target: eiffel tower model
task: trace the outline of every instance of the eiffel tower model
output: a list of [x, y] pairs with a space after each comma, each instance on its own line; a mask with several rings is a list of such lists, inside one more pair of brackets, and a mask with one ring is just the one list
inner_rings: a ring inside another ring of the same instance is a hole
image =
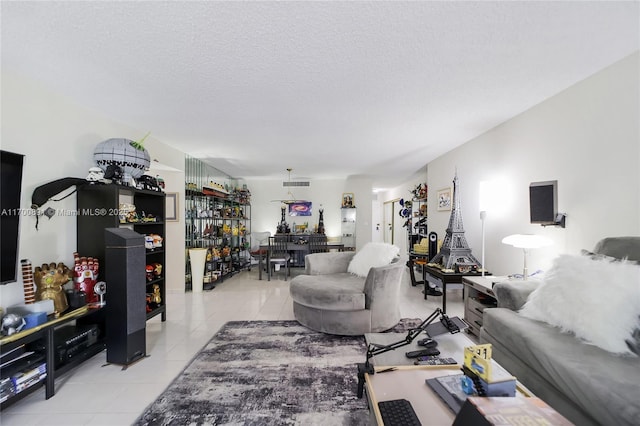
[[453, 201], [452, 210], [448, 226], [446, 230], [446, 235], [440, 251], [434, 257], [429, 264], [437, 264], [434, 266], [445, 270], [455, 270], [455, 272], [466, 273], [478, 270], [481, 266], [480, 262], [473, 256], [465, 238], [461, 209], [460, 208], [460, 196], [459, 192], [457, 171], [453, 181]]

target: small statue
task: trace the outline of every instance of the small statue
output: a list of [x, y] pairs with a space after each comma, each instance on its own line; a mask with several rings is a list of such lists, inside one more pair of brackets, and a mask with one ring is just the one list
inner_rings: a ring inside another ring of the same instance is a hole
[[162, 275], [162, 271], [163, 265], [160, 263], [157, 262], [152, 264], [154, 269], [153, 271], [155, 278], [160, 278]]
[[321, 208], [319, 210], [319, 221], [317, 227], [317, 233], [320, 234], [325, 234], [325, 229], [323, 216], [324, 210], [325, 209]]
[[281, 234], [286, 234], [290, 233], [290, 228], [288, 223], [286, 222], [285, 217], [286, 207], [282, 205], [281, 210], [281, 222], [277, 225], [277, 229], [276, 233]]
[[159, 307], [162, 301], [161, 297], [160, 288], [158, 284], [154, 284], [153, 287], [153, 292], [151, 296], [151, 302], [157, 304]]
[[57, 318], [68, 309], [68, 303], [65, 292], [63, 290], [62, 286], [72, 279], [73, 276], [71, 270], [61, 262], [56, 265], [53, 262], [48, 265], [44, 264], [40, 267], [36, 267], [34, 271], [35, 282], [37, 287], [36, 294], [36, 300], [53, 300], [54, 304], [54, 313]]

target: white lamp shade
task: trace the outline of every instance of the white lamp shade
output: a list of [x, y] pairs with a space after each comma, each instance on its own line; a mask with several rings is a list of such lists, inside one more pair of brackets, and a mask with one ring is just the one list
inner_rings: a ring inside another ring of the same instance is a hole
[[538, 235], [530, 234], [514, 234], [506, 237], [502, 239], [502, 243], [525, 249], [538, 248], [549, 246], [553, 244], [552, 240], [546, 237]]

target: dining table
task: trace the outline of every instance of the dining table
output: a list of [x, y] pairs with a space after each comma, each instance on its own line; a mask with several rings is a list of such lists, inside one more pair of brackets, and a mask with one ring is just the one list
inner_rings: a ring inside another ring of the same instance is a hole
[[[305, 255], [310, 253], [310, 245], [307, 243], [301, 243], [297, 241], [291, 241], [287, 242], [287, 251], [291, 252], [291, 254], [299, 254], [303, 260]], [[259, 276], [259, 280], [262, 280], [263, 260], [266, 260], [266, 265], [270, 265], [270, 253], [268, 244], [260, 244], [260, 254], [258, 258]], [[336, 250], [339, 251], [344, 251], [344, 244], [336, 242], [327, 242], [326, 246], [328, 251]], [[270, 278], [271, 268], [268, 268], [267, 271], [269, 280]], [[305, 266], [302, 264], [298, 266]]]

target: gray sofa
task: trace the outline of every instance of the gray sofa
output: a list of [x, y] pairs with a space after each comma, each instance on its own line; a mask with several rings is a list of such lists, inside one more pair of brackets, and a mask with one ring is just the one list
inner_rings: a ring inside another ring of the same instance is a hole
[[[528, 294], [537, 287], [534, 282], [520, 283], [496, 283], [494, 292], [498, 300], [498, 307], [484, 310], [480, 339], [484, 343], [491, 343], [493, 347], [493, 357], [535, 394], [577, 425], [640, 425], [640, 357], [617, 356], [596, 346], [587, 344], [573, 336], [543, 322], [532, 320], [519, 315], [518, 311], [526, 301]], [[640, 261], [640, 237], [603, 238], [595, 247], [594, 253], [612, 257]], [[592, 294], [606, 304], [606, 282], [601, 294]], [[615, 327], [615, 318], [611, 318], [611, 326]]]
[[399, 292], [405, 265], [396, 261], [386, 266], [371, 268], [366, 279], [347, 272], [349, 264], [355, 252], [330, 252], [306, 255], [305, 260], [305, 275], [299, 275], [292, 279], [290, 286], [290, 293], [293, 300], [294, 317], [303, 325], [314, 330], [337, 335], [362, 335], [366, 333], [386, 331], [396, 325], [400, 321], [399, 300]]

